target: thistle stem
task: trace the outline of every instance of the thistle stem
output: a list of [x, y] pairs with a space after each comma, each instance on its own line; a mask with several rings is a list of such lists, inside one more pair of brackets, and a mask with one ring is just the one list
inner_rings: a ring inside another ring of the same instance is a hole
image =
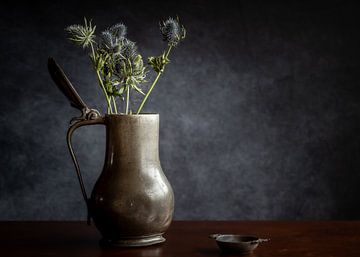
[[[107, 93], [104, 85], [101, 78], [100, 73], [94, 66], [94, 70], [95, 69], [99, 84], [103, 92], [107, 102], [107, 112], [108, 114], [112, 114], [113, 113], [111, 105], [110, 98]], [[92, 53], [92, 58], [94, 64], [95, 61], [95, 51], [92, 42], [90, 42], [91, 49]], [[115, 107], [116, 109], [116, 106]]]
[[131, 87], [127, 86], [127, 90], [126, 101], [126, 105], [125, 114], [128, 115], [129, 111], [129, 104], [130, 92], [130, 88]]
[[111, 97], [113, 103], [115, 115], [116, 114], [118, 113], [116, 103], [115, 98], [116, 97], [112, 96]]
[[170, 44], [167, 52], [165, 56], [167, 59], [169, 55], [172, 48], [172, 44], [171, 46]]
[[149, 90], [145, 96], [138, 109], [136, 113], [137, 114], [139, 114], [143, 107], [145, 103], [151, 92], [156, 84], [162, 73], [163, 72], [159, 72], [157, 76], [151, 86]]
[[[139, 114], [141, 111], [151, 92], [155, 86], [158, 80], [163, 72], [160, 71], [158, 74], [150, 87], [149, 91], [147, 93], [143, 99], [138, 109], [137, 110], [136, 114]], [[169, 55], [172, 48], [172, 47], [170, 44], [169, 47], [166, 53], [165, 58], [166, 59], [167, 59]]]
[[93, 60], [95, 60], [95, 53], [94, 48], [92, 43], [90, 43], [91, 48], [92, 52]]
[[111, 114], [113, 113], [111, 105], [110, 98], [107, 93], [104, 85], [101, 78], [99, 71], [96, 71], [97, 76], [98, 80], [99, 83], [106, 99], [107, 100], [108, 108], [107, 112]]

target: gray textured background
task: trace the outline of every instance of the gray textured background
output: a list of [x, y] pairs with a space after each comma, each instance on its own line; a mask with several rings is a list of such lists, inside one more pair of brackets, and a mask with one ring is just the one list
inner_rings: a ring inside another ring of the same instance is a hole
[[[216, 4], [205, 1], [162, 3], [151, 1], [102, 1], [84, 4], [67, 0], [58, 2], [23, 4], [17, 1], [2, 4], [0, 11], [1, 60], [0, 131], [0, 219], [85, 219], [86, 212], [72, 163], [66, 147], [65, 134], [70, 118], [78, 114], [56, 88], [48, 75], [46, 66], [47, 56], [53, 56], [63, 67], [87, 103], [104, 111], [103, 99], [85, 53], [67, 42], [63, 28], [68, 25], [81, 22], [83, 15], [93, 19], [100, 29], [120, 21], [127, 23], [129, 37], [137, 43], [143, 56], [157, 55], [165, 48], [158, 31], [158, 19], [178, 14], [188, 30], [188, 38], [171, 55], [171, 62], [144, 111], [161, 113], [161, 159], [163, 168], [174, 188], [176, 199], [175, 219], [359, 219], [360, 146], [359, 125], [360, 113], [359, 10], [353, 2], [279, 1], [274, 2], [244, 1], [234, 2], [220, 1]], [[90, 126], [75, 135], [74, 142], [88, 186], [90, 189], [101, 171], [104, 155], [104, 128]]]

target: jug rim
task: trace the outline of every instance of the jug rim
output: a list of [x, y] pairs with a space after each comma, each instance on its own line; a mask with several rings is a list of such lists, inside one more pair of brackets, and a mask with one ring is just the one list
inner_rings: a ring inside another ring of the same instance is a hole
[[126, 114], [122, 113], [114, 114], [107, 114], [106, 112], [105, 116], [112, 116], [125, 117], [123, 116], [128, 117], [144, 116], [159, 116], [159, 113], [148, 113], [132, 114]]
[[147, 120], [151, 119], [151, 120], [155, 119], [158, 120], [160, 119], [160, 115], [157, 113], [142, 113], [140, 114], [105, 114], [104, 118], [106, 119], [104, 120]]

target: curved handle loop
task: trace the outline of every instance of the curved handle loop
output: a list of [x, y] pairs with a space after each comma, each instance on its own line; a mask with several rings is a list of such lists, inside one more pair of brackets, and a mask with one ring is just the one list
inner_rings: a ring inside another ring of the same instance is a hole
[[82, 116], [74, 118], [70, 121], [70, 126], [67, 132], [67, 142], [68, 148], [74, 164], [78, 178], [82, 194], [87, 207], [88, 214], [87, 217], [87, 224], [90, 225], [90, 218], [91, 218], [89, 206], [89, 199], [87, 195], [82, 176], [80, 171], [80, 167], [72, 146], [72, 137], [73, 133], [77, 128], [88, 125], [105, 124], [105, 118], [101, 116], [97, 110], [93, 109], [84, 108], [82, 111]]

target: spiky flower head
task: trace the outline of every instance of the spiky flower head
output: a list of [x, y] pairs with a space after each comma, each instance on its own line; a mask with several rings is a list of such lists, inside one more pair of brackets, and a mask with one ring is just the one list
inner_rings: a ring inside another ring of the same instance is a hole
[[125, 39], [127, 29], [125, 25], [121, 23], [119, 23], [112, 26], [101, 33], [99, 43], [99, 48], [100, 48], [108, 52], [113, 54], [117, 54], [120, 50], [122, 44]]
[[135, 58], [138, 54], [137, 50], [137, 46], [136, 46], [135, 42], [132, 41], [128, 39], [124, 39], [122, 42], [120, 50], [120, 56], [123, 58], [127, 59], [131, 59]]
[[171, 46], [176, 46], [180, 41], [184, 39], [186, 35], [186, 31], [184, 27], [185, 26], [180, 25], [178, 17], [177, 19], [176, 19], [169, 17], [166, 21], [160, 22], [160, 31], [164, 41], [169, 42], [167, 43]]
[[104, 50], [105, 50], [110, 53], [114, 53], [118, 51], [119, 51], [119, 45], [120, 41], [117, 37], [113, 36], [113, 35], [110, 31], [106, 30], [100, 33], [99, 47]]
[[140, 83], [145, 82], [146, 75], [146, 71], [143, 62], [142, 57], [139, 53], [132, 60], [128, 59], [123, 59], [119, 60], [116, 66], [116, 69], [114, 74], [121, 83], [122, 88], [123, 87], [130, 87], [134, 89], [140, 93], [144, 95], [144, 93], [138, 86]]
[[124, 85], [130, 86], [139, 92], [143, 94], [141, 90], [137, 85], [145, 81], [146, 73], [142, 57], [137, 51], [137, 48], [135, 43], [125, 38], [122, 42], [120, 53], [116, 58], [116, 62], [114, 74], [117, 78]]
[[96, 26], [93, 27], [90, 19], [89, 23], [85, 17], [84, 19], [84, 25], [75, 24], [75, 25], [68, 26], [65, 30], [69, 34], [69, 38], [68, 39], [74, 43], [83, 47], [84, 48], [88, 47], [90, 44], [94, 43], [95, 36], [94, 34], [96, 27]]
[[115, 37], [119, 39], [122, 39], [126, 37], [127, 29], [127, 27], [122, 23], [117, 23], [109, 28], [108, 31]]

